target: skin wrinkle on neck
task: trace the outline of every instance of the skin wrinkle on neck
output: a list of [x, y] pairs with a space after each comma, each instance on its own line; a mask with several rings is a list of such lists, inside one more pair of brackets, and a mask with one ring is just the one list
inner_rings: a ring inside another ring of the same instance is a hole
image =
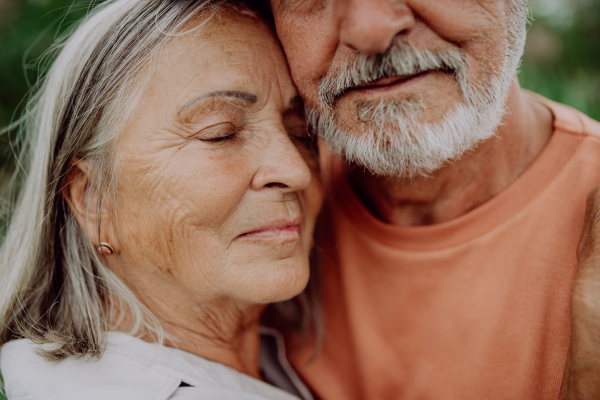
[[[259, 364], [259, 354], [260, 342], [259, 338], [260, 316], [265, 306], [248, 304], [247, 309], [239, 309], [239, 305], [203, 306], [201, 312], [195, 312], [193, 319], [186, 318], [187, 313], [181, 315], [175, 320], [163, 320], [163, 329], [176, 337], [185, 338], [185, 340], [177, 341], [166, 340], [164, 344], [195, 354], [202, 354], [203, 358], [227, 365], [244, 374], [260, 379]], [[178, 312], [172, 308], [171, 312]]]
[[[186, 303], [194, 309], [177, 307], [162, 298], [158, 299], [145, 294], [153, 286], [152, 282], [142, 282], [143, 276], [132, 276], [128, 268], [119, 268], [119, 274], [138, 295], [141, 301], [150, 308], [160, 321], [166, 336], [164, 340], [165, 345], [195, 354], [212, 361], [226, 365], [240, 372], [261, 380], [259, 369], [259, 356], [260, 342], [259, 338], [260, 316], [266, 305], [237, 302], [225, 297], [200, 304]], [[132, 329], [128, 322], [132, 320], [128, 315], [118, 315], [112, 325], [118, 331], [128, 332]], [[146, 333], [142, 338], [149, 342], [155, 342], [156, 338]], [[154, 293], [161, 288], [155, 288], [148, 292]]]

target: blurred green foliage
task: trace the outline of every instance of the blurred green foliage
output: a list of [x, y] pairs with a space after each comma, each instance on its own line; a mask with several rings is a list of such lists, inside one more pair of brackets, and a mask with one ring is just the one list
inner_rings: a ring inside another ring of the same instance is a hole
[[[58, 36], [72, 24], [86, 14], [90, 1], [70, 0], [0, 0], [0, 128], [3, 128], [20, 115], [23, 109], [25, 98], [30, 88], [36, 81], [39, 72], [40, 58]], [[3, 134], [0, 138], [0, 168], [12, 164], [13, 159], [13, 152], [10, 136]]]
[[[524, 62], [519, 76], [522, 86], [559, 102], [573, 106], [600, 121], [600, 0], [531, 0], [534, 11], [534, 22], [530, 29]], [[6, 126], [22, 109], [22, 102], [32, 82], [36, 80], [38, 73], [39, 58], [57, 36], [85, 14], [91, 0], [0, 0], [0, 127]], [[12, 151], [9, 145], [9, 138], [5, 134], [0, 139], [0, 166], [10, 164]]]
[[600, 0], [538, 0], [532, 2], [534, 13], [534, 21], [529, 31], [523, 65], [519, 77], [522, 86], [556, 101], [569, 105], [587, 114], [596, 120], [600, 120]]

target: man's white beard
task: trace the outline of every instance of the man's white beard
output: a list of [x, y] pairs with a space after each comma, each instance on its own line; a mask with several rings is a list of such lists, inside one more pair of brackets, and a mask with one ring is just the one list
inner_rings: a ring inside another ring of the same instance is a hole
[[[476, 88], [468, 80], [468, 64], [462, 50], [456, 49], [436, 53], [417, 49], [405, 43], [396, 43], [395, 57], [356, 55], [341, 70], [324, 79], [321, 85], [319, 110], [307, 108], [307, 117], [309, 125], [326, 143], [335, 152], [344, 156], [348, 161], [365, 167], [374, 174], [407, 178], [429, 174], [458, 159], [466, 152], [475, 149], [477, 145], [495, 135], [506, 112], [506, 99], [514, 76], [518, 69], [525, 41], [527, 12], [521, 6], [520, 11], [511, 22], [512, 33], [502, 67], [483, 84]], [[432, 123], [421, 122], [427, 109], [419, 98], [404, 100], [381, 100], [377, 102], [362, 102], [357, 105], [355, 129], [346, 130], [337, 123], [333, 107], [335, 100], [348, 88], [355, 87], [370, 81], [377, 77], [411, 75], [430, 70], [445, 70], [453, 73], [462, 90], [464, 101], [456, 105], [440, 122]]]

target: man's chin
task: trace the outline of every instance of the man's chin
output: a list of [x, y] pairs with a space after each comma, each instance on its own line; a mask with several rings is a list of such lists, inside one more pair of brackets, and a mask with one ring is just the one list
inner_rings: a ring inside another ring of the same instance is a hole
[[[399, 178], [414, 178], [418, 176], [427, 176], [444, 166], [450, 160], [436, 156], [437, 150], [429, 151], [418, 148], [410, 137], [411, 133], [388, 130], [386, 135], [380, 134], [368, 131], [359, 132], [338, 130], [334, 133], [320, 136], [329, 149], [348, 163], [364, 168], [374, 175]], [[404, 140], [397, 140], [402, 136]]]
[[[477, 147], [479, 143], [489, 139], [495, 132], [500, 112], [489, 113], [489, 118], [483, 118], [476, 108], [459, 105], [438, 123], [421, 123], [418, 112], [414, 114], [414, 118], [406, 118], [406, 115], [398, 115], [392, 110], [389, 114], [381, 113], [373, 118], [372, 122], [366, 123], [352, 119], [346, 122], [308, 112], [309, 123], [333, 152], [343, 157], [349, 162], [363, 167], [376, 175], [410, 178], [421, 176], [429, 176], [452, 161], [460, 159], [463, 154]], [[483, 119], [487, 124], [480, 124]]]

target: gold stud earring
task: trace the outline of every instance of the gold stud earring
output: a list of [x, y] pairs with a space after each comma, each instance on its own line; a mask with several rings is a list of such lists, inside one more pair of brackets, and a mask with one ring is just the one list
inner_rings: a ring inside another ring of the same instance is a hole
[[110, 244], [103, 242], [101, 242], [96, 248], [98, 252], [106, 256], [108, 256], [114, 254], [115, 250]]

